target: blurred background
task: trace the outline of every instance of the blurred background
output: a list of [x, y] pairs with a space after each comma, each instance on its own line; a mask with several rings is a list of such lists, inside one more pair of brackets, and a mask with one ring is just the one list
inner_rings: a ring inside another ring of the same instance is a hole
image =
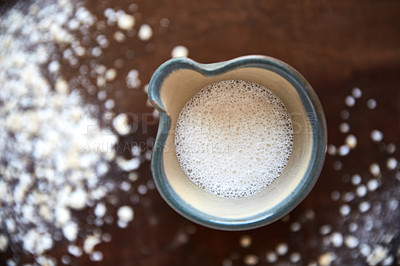
[[[0, 37], [0, 265], [224, 265], [400, 265], [400, 171], [399, 167], [400, 119], [400, 2], [393, 0], [307, 1], [224, 1], [143, 0], [131, 1], [23, 0], [1, 2]], [[325, 165], [316, 186], [305, 200], [285, 218], [263, 228], [241, 232], [227, 232], [210, 229], [194, 224], [174, 212], [162, 199], [154, 186], [150, 170], [151, 149], [157, 130], [157, 114], [147, 100], [147, 85], [154, 70], [163, 62], [174, 56], [187, 56], [201, 63], [217, 62], [249, 54], [268, 55], [282, 60], [293, 66], [307, 78], [319, 96], [325, 111], [328, 127], [328, 151]]]

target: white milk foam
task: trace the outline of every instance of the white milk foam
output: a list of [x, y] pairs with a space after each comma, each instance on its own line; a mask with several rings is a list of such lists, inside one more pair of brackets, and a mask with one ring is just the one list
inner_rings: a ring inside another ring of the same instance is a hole
[[201, 89], [187, 102], [181, 111], [177, 122], [175, 134], [175, 149], [181, 167], [190, 180], [203, 189], [217, 196], [229, 198], [239, 198], [253, 195], [263, 190], [275, 180], [282, 172], [287, 164], [293, 148], [293, 130], [291, 118], [284, 105], [276, 95], [266, 88], [258, 84], [241, 80], [227, 80], [212, 84]]

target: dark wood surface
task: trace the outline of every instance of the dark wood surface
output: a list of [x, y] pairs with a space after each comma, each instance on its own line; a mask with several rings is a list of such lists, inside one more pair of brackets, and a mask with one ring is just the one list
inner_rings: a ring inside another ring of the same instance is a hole
[[[124, 58], [121, 77], [133, 67], [139, 71], [142, 85], [147, 84], [153, 72], [161, 63], [170, 58], [173, 47], [184, 44], [188, 49], [190, 58], [203, 63], [216, 62], [250, 54], [271, 55], [292, 65], [308, 79], [320, 98], [327, 118], [329, 143], [338, 146], [342, 145], [347, 134], [339, 132], [342, 110], [348, 110], [350, 130], [358, 139], [358, 146], [345, 157], [328, 155], [318, 183], [306, 199], [290, 215], [287, 219], [262, 228], [245, 232], [226, 232], [209, 229], [194, 224], [174, 212], [162, 199], [155, 189], [140, 197], [140, 202], [134, 205], [129, 202], [129, 194], [120, 193], [120, 202], [132, 205], [135, 211], [135, 218], [125, 230], [113, 225], [106, 225], [101, 229], [112, 234], [112, 241], [95, 247], [105, 255], [99, 265], [244, 265], [248, 254], [254, 254], [259, 258], [258, 265], [267, 265], [266, 253], [275, 250], [279, 243], [288, 243], [289, 253], [278, 257], [277, 265], [304, 265], [321, 260], [321, 255], [331, 251], [336, 256], [333, 265], [366, 265], [367, 258], [359, 252], [361, 243], [368, 244], [372, 250], [378, 245], [387, 247], [393, 259], [392, 264], [400, 264], [400, 208], [393, 210], [388, 207], [391, 200], [400, 198], [399, 166], [394, 170], [386, 169], [386, 160], [390, 157], [400, 158], [400, 2], [387, 0], [343, 1], [220, 1], [146, 0], [136, 2], [139, 10], [135, 14], [137, 26], [147, 22], [153, 29], [153, 36], [147, 43], [131, 37], [123, 44], [113, 44], [103, 51], [100, 61], [109, 66], [118, 58]], [[357, 197], [348, 203], [352, 209], [351, 215], [343, 217], [338, 210], [346, 202], [342, 199], [334, 201], [331, 196], [334, 190], [343, 195], [347, 192], [355, 192], [357, 187], [350, 182], [350, 177], [357, 173], [361, 175], [363, 185], [373, 178], [369, 171], [370, 163], [378, 162], [382, 170], [381, 185], [376, 191], [370, 192], [364, 197]], [[147, 95], [142, 90], [118, 92], [125, 85], [122, 77], [110, 89], [110, 96], [116, 100], [115, 112], [127, 112], [144, 113], [152, 110], [145, 105]], [[111, 7], [127, 10], [131, 1], [102, 1], [83, 4], [102, 20], [105, 7]], [[332, 232], [340, 232], [343, 236], [354, 235], [360, 242], [359, 247], [351, 248], [344, 244], [336, 248], [328, 241]], [[344, 100], [354, 87], [359, 87], [363, 94], [354, 107], [346, 106]], [[152, 178], [148, 162], [140, 167], [140, 177], [134, 187], [145, 183]], [[124, 138], [119, 141], [145, 140], [156, 133], [157, 126], [154, 122], [147, 134], [138, 134]], [[373, 143], [370, 138], [370, 131], [377, 128], [384, 133], [383, 143]], [[59, 259], [65, 252], [65, 243], [61, 242], [50, 253]], [[19, 248], [1, 255], [3, 260], [10, 256], [28, 256]], [[88, 265], [93, 263], [86, 254], [73, 262], [77, 265]], [[240, 245], [240, 239], [244, 234], [252, 238], [251, 246], [245, 248]], [[366, 200], [373, 206], [366, 213], [360, 213], [358, 205]], [[369, 98], [377, 99], [377, 107], [372, 111], [365, 106]], [[388, 143], [395, 143], [398, 147], [394, 154], [389, 155], [385, 148]], [[323, 225], [330, 225], [333, 231], [327, 235], [322, 235], [320, 230]], [[62, 69], [67, 76], [73, 77], [77, 70], [66, 67]], [[162, 28], [159, 23], [162, 18], [168, 18], [171, 24], [166, 28]], [[293, 252], [301, 254], [299, 262], [291, 262]], [[296, 221], [301, 224], [301, 230], [294, 232], [291, 228]], [[356, 232], [349, 232], [349, 223], [358, 224]], [[110, 27], [105, 30], [105, 36], [112, 36], [115, 28]], [[393, 232], [394, 236], [386, 244], [383, 237]], [[96, 103], [95, 97], [86, 94], [87, 101]], [[340, 171], [333, 168], [339, 162], [343, 163]], [[132, 59], [127, 58], [130, 50], [135, 51]], [[365, 226], [370, 219], [373, 223], [372, 229]], [[314, 219], [309, 219], [310, 209], [315, 213]], [[155, 48], [149, 52], [149, 43]]]

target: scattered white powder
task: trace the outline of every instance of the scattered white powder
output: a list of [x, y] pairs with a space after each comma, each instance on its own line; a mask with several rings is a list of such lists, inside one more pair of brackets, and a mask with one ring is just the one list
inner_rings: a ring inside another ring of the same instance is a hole
[[279, 243], [276, 248], [276, 251], [278, 255], [282, 256], [284, 255], [288, 252], [289, 248], [287, 244], [285, 243]]
[[249, 265], [250, 266], [258, 264], [259, 260], [258, 256], [257, 256], [253, 254], [249, 254], [244, 257], [243, 261], [245, 265]]
[[96, 40], [100, 46], [100, 47], [105, 48], [107, 48], [109, 46], [109, 42], [107, 38], [103, 35], [98, 35], [96, 38]]
[[171, 57], [173, 58], [180, 57], [187, 57], [188, 55], [188, 49], [184, 46], [179, 45], [179, 46], [174, 47], [171, 53]]
[[359, 243], [359, 239], [351, 235], [345, 237], [345, 241], [344, 241], [347, 247], [349, 248], [353, 248], [357, 247]]
[[358, 227], [357, 223], [350, 223], [348, 228], [349, 232], [355, 232], [358, 228]]
[[129, 182], [125, 181], [124, 181], [122, 182], [121, 182], [119, 187], [120, 187], [121, 190], [125, 191], [129, 191], [131, 188], [131, 184]]
[[342, 122], [339, 126], [339, 131], [343, 133], [348, 133], [350, 129], [350, 127], [348, 123], [343, 122], [343, 124]]
[[346, 110], [342, 110], [340, 114], [340, 117], [344, 120], [345, 120], [349, 119], [350, 115], [350, 113]]
[[359, 246], [360, 253], [365, 257], [366, 257], [371, 254], [371, 250], [372, 251], [370, 246], [367, 244], [363, 243], [362, 242]]
[[105, 74], [105, 76], [106, 80], [111, 81], [115, 79], [117, 75], [117, 71], [113, 68], [111, 68], [107, 70]]
[[134, 217], [134, 213], [132, 208], [128, 206], [122, 206], [118, 209], [117, 213], [118, 219], [118, 225], [123, 228], [127, 226], [128, 223], [132, 221]]
[[397, 168], [398, 164], [398, 162], [396, 158], [392, 157], [390, 158], [388, 158], [386, 162], [386, 165], [389, 170], [393, 170]]
[[322, 254], [321, 255], [318, 259], [318, 261], [319, 265], [323, 266], [327, 266], [331, 265], [331, 264], [336, 258], [335, 254], [331, 252], [327, 252]]
[[330, 233], [332, 229], [333, 228], [329, 225], [324, 225], [320, 227], [319, 231], [321, 235], [326, 235]]
[[285, 223], [289, 221], [290, 219], [290, 214], [286, 215], [280, 220]]
[[103, 233], [102, 238], [103, 241], [106, 242], [110, 242], [112, 238], [110, 233]]
[[333, 169], [337, 171], [340, 171], [343, 167], [343, 163], [341, 161], [337, 160], [333, 163]]
[[393, 265], [394, 263], [394, 256], [392, 255], [387, 256], [384, 260], [383, 259], [382, 265], [387, 266]]
[[184, 172], [198, 186], [215, 195], [222, 197], [237, 198], [249, 196], [258, 193], [274, 181], [282, 172], [286, 166], [292, 151], [293, 141], [293, 132], [291, 119], [285, 107], [278, 97], [264, 87], [254, 83], [240, 80], [236, 81], [230, 80], [212, 84], [201, 89], [187, 102], [181, 111], [177, 122], [175, 134], [175, 145], [177, 157]]
[[70, 193], [69, 197], [68, 206], [72, 208], [73, 209], [79, 210], [84, 208], [86, 204], [87, 200], [87, 195], [86, 191], [82, 188], [79, 188]]
[[355, 101], [354, 97], [350, 96], [347, 96], [345, 99], [345, 104], [350, 107], [353, 107], [355, 105]]
[[354, 193], [350, 192], [347, 192], [343, 194], [342, 197], [345, 202], [349, 202], [353, 200], [355, 197]]
[[112, 124], [114, 128], [119, 135], [126, 135], [131, 132], [131, 127], [129, 124], [129, 122], [127, 114], [123, 113], [120, 113], [113, 119]]
[[140, 165], [140, 158], [136, 157], [130, 159], [126, 159], [120, 156], [119, 155], [116, 159], [116, 162], [119, 167], [123, 170], [127, 172], [129, 172], [138, 169]]
[[71, 218], [70, 210], [65, 206], [66, 207], [57, 208], [55, 211], [56, 222], [58, 226], [62, 226], [68, 222]]
[[309, 220], [313, 220], [315, 217], [315, 211], [312, 209], [307, 209], [305, 212], [305, 217]]
[[95, 251], [91, 253], [90, 256], [91, 261], [101, 261], [103, 259], [103, 255], [102, 252], [99, 251]]
[[272, 251], [268, 251], [270, 252], [267, 252], [265, 258], [267, 262], [272, 263], [276, 262], [278, 259], [278, 257], [276, 253]]
[[290, 262], [292, 263], [296, 263], [300, 262], [301, 258], [301, 257], [300, 253], [296, 252], [295, 252], [291, 254], [289, 258]]
[[387, 150], [388, 154], [393, 154], [396, 150], [396, 144], [392, 143], [389, 143], [386, 147], [386, 152]]
[[7, 236], [6, 236], [2, 234], [0, 234], [0, 252], [2, 252], [6, 251], [6, 250], [8, 246], [8, 240]]
[[133, 146], [131, 149], [131, 154], [136, 157], [140, 156], [141, 152], [139, 147], [137, 146]]
[[[378, 215], [382, 212], [381, 208], [385, 205], [385, 209], [393, 213], [399, 208], [400, 204], [398, 198], [388, 198], [385, 204], [372, 204], [368, 198], [364, 198], [369, 191], [374, 191], [378, 189], [386, 178], [380, 168], [381, 167], [376, 161], [367, 168], [371, 175], [363, 175], [363, 177], [359, 174], [350, 175], [351, 184], [356, 186], [354, 191], [345, 192], [333, 191], [331, 193], [332, 200], [346, 203], [353, 201], [352, 208], [349, 204], [344, 204], [339, 207], [339, 212], [342, 217], [339, 224], [327, 225], [321, 226], [319, 229], [320, 234], [324, 236], [321, 241], [324, 248], [332, 249], [336, 249], [341, 252], [336, 254], [331, 251], [322, 254], [318, 258], [318, 265], [329, 265], [336, 263], [342, 263], [340, 255], [346, 249], [353, 249], [350, 255], [355, 262], [359, 261], [361, 255], [369, 265], [392, 265], [398, 257], [390, 251], [393, 236], [398, 230], [390, 226], [393, 233], [384, 234], [377, 240], [390, 246], [385, 246], [381, 245], [371, 246], [359, 241], [372, 241], [371, 244], [375, 243], [369, 232], [379, 230], [380, 223], [371, 215]], [[340, 155], [345, 156], [353, 149], [357, 148], [357, 138], [352, 134], [348, 134], [343, 145], [337, 145], [329, 144], [327, 151], [330, 156]], [[388, 143], [385, 150], [390, 157], [383, 163], [389, 171], [398, 170], [399, 164], [398, 159], [395, 157], [396, 147], [395, 143]], [[274, 264], [286, 264], [295, 263], [292, 256], [295, 252], [286, 257], [279, 258], [275, 252], [267, 251], [265, 255], [265, 261]], [[356, 99], [362, 98], [362, 91], [358, 88], [354, 88], [350, 97], [345, 100], [348, 106], [353, 106], [353, 99], [355, 105]], [[382, 132], [376, 129], [371, 132], [370, 137], [374, 142], [382, 142], [384, 137]], [[347, 134], [350, 130], [350, 125], [346, 123], [342, 123], [339, 127], [339, 131]], [[350, 113], [345, 110], [340, 113], [343, 120], [349, 119]], [[376, 100], [370, 100], [367, 105], [371, 109], [376, 108]], [[315, 261], [301, 261], [301, 264], [310, 265], [317, 265]], [[346, 223], [340, 223], [344, 221], [348, 221], [347, 231], [352, 235], [342, 235], [346, 229]], [[289, 228], [292, 232], [297, 227], [296, 222], [290, 224]], [[345, 172], [342, 179], [347, 182], [349, 175]], [[396, 179], [400, 180], [400, 172], [397, 171]], [[362, 198], [362, 201], [357, 202], [356, 196]], [[330, 234], [333, 228], [340, 230]], [[340, 160], [334, 163], [342, 164]]]
[[[24, 250], [37, 255], [44, 253], [46, 251], [50, 250], [53, 246], [53, 240], [50, 234], [50, 233], [45, 232], [45, 233], [38, 232], [34, 229], [30, 229], [25, 233], [24, 231], [23, 235], [23, 239], [16, 239], [17, 241], [22, 242], [22, 246]], [[21, 235], [23, 234], [19, 233], [17, 234]]]
[[367, 187], [365, 185], [361, 185], [357, 187], [356, 192], [357, 196], [360, 197], [364, 197], [367, 193]]
[[232, 260], [231, 260], [228, 258], [224, 259], [222, 262], [222, 266], [232, 266], [233, 264], [232, 265]]
[[339, 147], [339, 155], [341, 156], [345, 156], [349, 154], [350, 152], [350, 147], [347, 145], [343, 145]]
[[380, 131], [375, 129], [375, 130], [372, 131], [370, 135], [371, 139], [375, 142], [381, 142], [383, 139], [383, 133]]
[[376, 163], [372, 163], [369, 168], [370, 173], [374, 176], [379, 176], [381, 172], [380, 169], [379, 165]]
[[114, 9], [110, 8], [106, 8], [104, 11], [104, 15], [107, 19], [107, 23], [110, 25], [115, 25], [118, 19], [118, 15], [121, 15], [125, 13], [123, 13], [114, 11]]
[[114, 37], [114, 41], [115, 39], [118, 43], [122, 43], [126, 41], [126, 37], [125, 34], [124, 34], [120, 31], [116, 31], [113, 36]]
[[50, 257], [44, 256], [39, 256], [36, 258], [36, 262], [40, 265], [52, 266], [56, 266], [57, 264], [55, 259]]
[[[49, 69], [57, 79], [53, 91], [51, 82], [42, 74], [40, 67], [49, 59], [43, 51], [54, 49], [58, 43], [71, 43], [73, 37], [61, 28], [66, 19], [73, 15], [73, 6], [68, 1], [61, 9], [57, 4], [45, 6], [36, 17], [26, 16], [21, 20], [22, 14], [16, 9], [11, 10], [3, 21], [4, 25], [14, 25], [5, 29], [2, 36], [12, 36], [16, 34], [26, 34], [14, 39], [12, 46], [8, 50], [7, 37], [0, 38], [1, 47], [0, 58], [6, 58], [0, 66], [0, 81], [2, 88], [0, 95], [0, 151], [3, 155], [0, 171], [6, 185], [7, 194], [0, 199], [3, 206], [0, 210], [0, 216], [7, 217], [5, 225], [13, 223], [8, 222], [11, 218], [17, 226], [6, 228], [12, 235], [12, 242], [21, 243], [24, 249], [38, 256], [53, 246], [53, 240], [49, 233], [52, 226], [63, 226], [70, 219], [68, 208], [81, 209], [92, 199], [92, 190], [99, 186], [101, 176], [97, 176], [95, 165], [109, 161], [113, 155], [102, 153], [90, 146], [96, 143], [106, 143], [113, 146], [118, 139], [113, 135], [107, 134], [99, 127], [98, 122], [90, 117], [91, 106], [83, 104], [80, 95], [71, 89], [68, 84], [57, 72], [60, 63], [53, 61], [49, 64]], [[50, 30], [49, 42], [43, 42], [31, 37]], [[26, 229], [29, 222], [41, 228], [42, 233]], [[73, 239], [73, 233], [68, 225], [65, 230], [69, 239]], [[14, 214], [12, 218], [4, 213], [12, 210]], [[7, 141], [12, 134], [14, 142]], [[92, 178], [85, 187], [86, 178]], [[41, 19], [42, 23], [36, 23], [35, 19]], [[30, 161], [36, 162], [32, 167]], [[48, 25], [52, 25], [49, 30]]]
[[380, 245], [377, 245], [373, 250], [367, 257], [367, 258], [368, 265], [376, 265], [382, 262], [387, 257], [389, 252], [388, 248], [384, 247]]
[[[98, 106], [85, 103], [73, 82], [60, 74], [61, 64], [79, 69], [80, 78], [86, 78], [90, 74], [98, 85], [86, 88], [89, 94], [97, 95], [99, 100], [105, 101], [105, 108], [112, 109], [116, 103], [101, 89], [109, 82], [115, 80], [117, 73], [114, 68], [107, 68], [101, 64], [79, 65], [79, 57], [97, 57], [103, 54], [102, 49], [108, 47], [108, 41], [103, 34], [95, 38], [95, 45], [88, 47], [82, 44], [77, 34], [86, 34], [89, 27], [93, 26], [97, 19], [86, 9], [67, 0], [58, 1], [50, 5], [48, 1], [37, 0], [25, 13], [16, 8], [8, 10], [0, 22], [1, 35], [0, 40], [0, 82], [2, 86], [0, 93], [0, 192], [0, 226], [8, 232], [9, 239], [4, 235], [0, 234], [0, 250], [5, 249], [9, 243], [21, 246], [25, 251], [34, 255], [35, 263], [42, 265], [53, 265], [55, 260], [42, 254], [51, 250], [55, 242], [63, 239], [69, 242], [77, 242], [82, 229], [73, 214], [75, 210], [82, 210], [96, 205], [94, 213], [101, 223], [106, 211], [105, 204], [100, 202], [112, 190], [113, 186], [104, 186], [103, 182], [111, 161], [115, 159], [116, 154], [113, 148], [117, 143], [118, 137], [106, 129], [100, 127]], [[132, 15], [118, 16], [116, 12], [109, 8], [105, 12], [110, 24], [118, 22], [120, 28], [127, 30], [133, 27]], [[102, 254], [92, 250], [94, 246], [102, 241], [98, 234], [85, 238], [84, 249], [94, 261], [102, 260]], [[124, 169], [138, 169], [140, 162], [137, 157], [132, 160], [117, 161], [117, 165], [122, 165]], [[120, 135], [128, 132], [120, 116], [114, 126]], [[82, 256], [82, 251], [79, 246], [68, 245], [68, 252], [75, 257]], [[60, 58], [50, 55], [59, 50], [61, 54]], [[86, 226], [84, 232], [89, 233], [95, 228]], [[64, 254], [62, 261], [68, 263], [70, 257]], [[141, 84], [136, 73], [135, 84]]]
[[294, 232], [298, 232], [301, 228], [301, 224], [299, 222], [295, 222], [290, 225], [290, 230]]
[[105, 101], [104, 105], [106, 109], [113, 109], [115, 105], [115, 101], [113, 99], [109, 99]]
[[346, 204], [345, 204], [341, 206], [339, 210], [339, 211], [341, 215], [342, 216], [346, 216], [350, 214], [351, 210], [350, 206]]
[[360, 88], [356, 87], [354, 88], [353, 88], [352, 92], [352, 96], [357, 99], [361, 98], [362, 94], [362, 92]]
[[365, 221], [363, 228], [364, 230], [368, 232], [372, 230], [374, 226], [374, 224], [373, 220], [369, 218], [369, 219]]
[[[101, 51], [100, 47], [95, 47], [93, 48], [92, 48], [91, 52], [94, 57], [99, 57], [102, 53], [102, 49]], [[85, 51], [84, 53], [84, 48], [82, 48], [82, 51], [80, 56], [84, 55]]]
[[377, 104], [376, 100], [371, 98], [371, 100], [370, 98], [367, 102], [367, 107], [372, 110], [376, 108]]
[[82, 254], [83, 253], [81, 248], [77, 246], [73, 245], [69, 245], [68, 248], [68, 252], [72, 255], [76, 257], [80, 257]]
[[85, 238], [83, 245], [83, 249], [86, 254], [90, 254], [94, 251], [94, 247], [98, 244], [101, 243], [101, 239], [100, 239], [99, 235], [95, 234], [94, 235], [90, 235]]
[[331, 235], [331, 241], [334, 247], [338, 247], [342, 246], [343, 242], [343, 237], [341, 233], [336, 232]]
[[97, 96], [100, 101], [104, 101], [107, 97], [107, 92], [105, 91], [99, 91]]
[[128, 30], [132, 29], [135, 23], [135, 20], [133, 16], [124, 13], [124, 14], [119, 15], [117, 21], [118, 27], [123, 30]]
[[128, 88], [135, 89], [139, 87], [140, 86], [139, 73], [137, 70], [130, 70], [126, 78], [126, 83]]
[[345, 140], [346, 145], [352, 149], [354, 149], [357, 145], [357, 138], [353, 135], [351, 134], [347, 136]]
[[165, 28], [169, 26], [170, 22], [168, 18], [162, 18], [160, 21], [160, 26], [164, 27]]
[[335, 201], [339, 200], [340, 196], [340, 192], [336, 191], [333, 191], [331, 194], [331, 198], [334, 202]]
[[53, 61], [49, 63], [48, 68], [49, 72], [58, 72], [60, 68], [60, 65], [58, 61]]
[[394, 211], [395, 210], [397, 209], [399, 205], [399, 201], [395, 199], [391, 199], [393, 200], [390, 200], [388, 206], [389, 204], [389, 209]]
[[329, 155], [333, 156], [336, 155], [337, 151], [336, 145], [335, 147], [333, 144], [329, 144], [328, 147], [327, 151]]
[[379, 187], [379, 183], [378, 180], [374, 179], [372, 179], [368, 181], [367, 186], [369, 191], [374, 191]]
[[76, 223], [71, 221], [72, 222], [69, 222], [65, 225], [63, 226], [62, 230], [64, 235], [67, 240], [71, 241], [71, 242], [76, 240], [78, 232], [78, 227]]
[[95, 208], [94, 210], [94, 214], [98, 217], [103, 217], [106, 213], [107, 210], [105, 204], [103, 203], [98, 203]]
[[363, 201], [365, 202], [361, 202], [359, 205], [359, 209], [361, 213], [363, 213], [369, 210], [371, 206], [369, 202]]
[[399, 182], [400, 180], [400, 171], [398, 171], [395, 176], [395, 177]]
[[244, 235], [240, 237], [239, 241], [240, 245], [242, 248], [246, 248], [250, 247], [252, 243], [252, 239], [251, 236], [247, 235]]
[[358, 185], [360, 184], [362, 179], [360, 175], [356, 174], [352, 176], [351, 181], [353, 185]]
[[140, 28], [138, 34], [139, 39], [143, 41], [147, 41], [151, 38], [153, 33], [152, 29], [149, 25], [145, 24], [142, 24]]
[[146, 194], [148, 190], [146, 186], [144, 185], [139, 185], [138, 188], [138, 193], [142, 195]]

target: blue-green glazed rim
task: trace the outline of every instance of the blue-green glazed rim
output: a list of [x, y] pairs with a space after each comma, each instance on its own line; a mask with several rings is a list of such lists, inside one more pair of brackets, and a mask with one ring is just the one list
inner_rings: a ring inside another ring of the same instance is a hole
[[[287, 64], [275, 58], [257, 55], [239, 57], [225, 62], [206, 64], [201, 64], [187, 58], [177, 58], [171, 59], [162, 64], [154, 73], [149, 84], [148, 96], [150, 101], [159, 112], [159, 126], [152, 157], [151, 168], [156, 187], [163, 198], [171, 207], [183, 216], [192, 221], [207, 227], [223, 230], [248, 230], [269, 224], [281, 218], [297, 206], [311, 190], [319, 176], [324, 162], [327, 142], [327, 135], [326, 122], [322, 106], [314, 90], [304, 77], [296, 70]], [[272, 71], [283, 77], [294, 86], [297, 91], [312, 124], [313, 144], [310, 162], [300, 184], [282, 201], [272, 208], [252, 216], [239, 219], [224, 218], [215, 216], [202, 212], [183, 200], [173, 189], [165, 174], [163, 162], [163, 151], [171, 124], [171, 120], [161, 100], [160, 93], [164, 80], [172, 73], [181, 69], [189, 69], [200, 73], [205, 76], [216, 76], [237, 69], [249, 67], [261, 68]]]

